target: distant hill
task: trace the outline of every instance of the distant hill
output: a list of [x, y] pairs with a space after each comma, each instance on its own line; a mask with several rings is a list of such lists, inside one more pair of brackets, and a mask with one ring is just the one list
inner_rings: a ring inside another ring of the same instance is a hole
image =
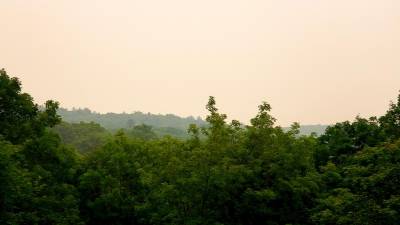
[[186, 130], [190, 124], [195, 124], [201, 126], [206, 125], [206, 122], [199, 117], [195, 118], [191, 116], [185, 118], [170, 114], [163, 115], [159, 114], [144, 113], [140, 112], [128, 113], [109, 113], [103, 114], [92, 111], [86, 108], [84, 109], [77, 109], [69, 110], [62, 108], [58, 112], [64, 121], [72, 123], [87, 122], [94, 122], [99, 124], [103, 127], [109, 130], [115, 130], [123, 128], [131, 128], [137, 125], [145, 124], [151, 126], [155, 128], [163, 128], [162, 131], [169, 130]]
[[[139, 112], [127, 113], [107, 113], [103, 114], [92, 111], [86, 108], [69, 110], [61, 107], [58, 112], [64, 121], [71, 123], [90, 122], [94, 122], [99, 124], [108, 130], [114, 131], [120, 129], [130, 129], [138, 125], [145, 124], [153, 127], [154, 132], [160, 136], [169, 135], [184, 138], [187, 136], [186, 131], [190, 124], [195, 124], [202, 127], [208, 123], [199, 117], [195, 118], [191, 116], [189, 117], [180, 117], [176, 115], [170, 114], [165, 115]], [[314, 132], [318, 135], [322, 135], [327, 127], [327, 125], [302, 125], [300, 128], [300, 134], [304, 135], [308, 135]], [[283, 128], [286, 130], [290, 128]]]
[[[300, 128], [300, 134], [303, 135], [309, 135], [313, 133], [317, 134], [318, 136], [324, 133], [328, 125], [301, 125]], [[286, 127], [285, 126], [284, 130], [288, 130], [290, 128]]]

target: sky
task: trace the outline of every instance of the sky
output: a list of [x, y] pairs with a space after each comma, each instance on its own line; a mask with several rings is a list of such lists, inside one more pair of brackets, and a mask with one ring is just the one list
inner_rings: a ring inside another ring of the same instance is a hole
[[172, 0], [144, 0], [140, 1], [106, 0], [0, 0], [0, 68], [5, 68], [9, 75], [19, 77], [23, 85], [23, 91], [30, 93], [39, 105], [48, 99], [58, 100], [64, 108], [86, 107], [98, 112], [128, 112], [139, 111], [164, 114], [171, 113], [181, 116], [206, 116], [205, 105], [210, 95], [215, 96], [218, 108], [232, 119], [237, 119], [245, 123], [257, 113], [257, 106], [264, 100], [272, 105], [272, 113], [278, 120], [278, 124], [285, 126], [293, 122], [304, 124], [331, 124], [339, 121], [352, 120], [356, 115], [366, 116], [381, 115], [387, 110], [390, 100], [394, 100], [400, 91], [400, 1], [396, 0]]

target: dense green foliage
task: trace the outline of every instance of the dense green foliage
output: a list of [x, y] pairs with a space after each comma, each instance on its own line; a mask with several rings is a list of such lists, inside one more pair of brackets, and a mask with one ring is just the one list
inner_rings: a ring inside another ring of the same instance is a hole
[[60, 138], [46, 129], [58, 123], [60, 119], [56, 112], [58, 104], [49, 100], [44, 109], [39, 111], [38, 106], [33, 103], [31, 97], [25, 93], [21, 93], [21, 88], [18, 79], [9, 77], [4, 70], [0, 70], [0, 81], [0, 158], [0, 224], [82, 224], [79, 212], [79, 193], [76, 188], [77, 183], [79, 160], [75, 150], [64, 146], [60, 142]]
[[137, 139], [150, 140], [160, 138], [167, 136], [174, 137], [180, 139], [186, 139], [190, 137], [186, 131], [177, 128], [165, 127], [154, 127], [147, 125], [143, 124], [134, 126], [130, 128], [117, 130], [118, 131], [110, 131], [93, 122], [87, 123], [86, 122], [74, 123], [63, 122], [57, 125], [51, 129], [59, 135], [61, 139], [63, 144], [71, 146], [77, 149], [81, 153], [85, 154], [103, 145], [111, 138], [113, 134], [120, 131], [124, 131], [128, 137]]
[[217, 109], [215, 99], [211, 96], [206, 107], [209, 113], [206, 119], [207, 126], [188, 125], [188, 139], [181, 139], [169, 136], [160, 137], [150, 125], [133, 124], [127, 129], [110, 134], [97, 123], [61, 123], [56, 113], [57, 103], [49, 101], [41, 111], [29, 95], [22, 92], [17, 78], [10, 78], [2, 69], [0, 77], [0, 200], [0, 224], [58, 224], [62, 225], [73, 224], [99, 225], [152, 224], [229, 224], [233, 225], [246, 224], [291, 225], [325, 224], [362, 225], [366, 224], [383, 225], [400, 224], [400, 95], [398, 102], [391, 104], [387, 113], [379, 118], [359, 118], [330, 126], [322, 136], [300, 135], [300, 125], [295, 122], [289, 130], [275, 125], [275, 120], [270, 114], [271, 106], [267, 103], [262, 103], [257, 114], [251, 121], [250, 125], [244, 125], [236, 121], [226, 121], [227, 116]]
[[67, 145], [71, 145], [82, 153], [86, 153], [87, 152], [95, 149], [103, 145], [111, 135], [107, 132], [105, 128], [102, 127], [98, 124], [92, 122], [90, 123], [86, 123], [82, 122], [78, 123], [72, 123], [62, 122], [54, 127], [52, 130], [59, 135], [63, 143]]

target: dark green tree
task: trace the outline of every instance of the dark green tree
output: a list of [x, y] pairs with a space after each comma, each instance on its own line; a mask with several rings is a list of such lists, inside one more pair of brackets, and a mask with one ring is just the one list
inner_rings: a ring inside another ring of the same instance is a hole
[[51, 101], [47, 101], [44, 108], [39, 110], [38, 106], [33, 103], [33, 99], [26, 93], [21, 93], [21, 85], [17, 78], [10, 78], [4, 70], [0, 70], [0, 180], [0, 224], [8, 224], [12, 225], [23, 224], [58, 224], [62, 225], [73, 224], [80, 224], [78, 192], [75, 187], [75, 183], [78, 159], [75, 150], [67, 148], [61, 144], [58, 136], [48, 131], [48, 128], [53, 126], [59, 122], [61, 118], [56, 114], [58, 103]]
[[46, 128], [56, 125], [60, 121], [60, 117], [57, 115], [56, 111], [58, 107], [58, 103], [53, 101], [47, 101], [45, 104], [45, 108], [41, 111], [39, 110], [37, 105], [33, 103], [33, 99], [29, 94], [21, 92], [21, 84], [17, 77], [10, 78], [4, 69], [0, 69], [0, 136], [14, 144], [18, 144], [23, 142], [28, 139], [41, 136]]
[[382, 116], [379, 120], [384, 131], [388, 139], [395, 140], [399, 138], [400, 138], [400, 93], [397, 98], [397, 102], [391, 102], [390, 105], [389, 109], [384, 116]]

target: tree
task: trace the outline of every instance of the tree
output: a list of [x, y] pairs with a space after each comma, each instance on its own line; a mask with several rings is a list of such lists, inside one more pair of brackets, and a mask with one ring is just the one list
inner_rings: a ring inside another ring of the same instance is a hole
[[394, 143], [378, 147], [366, 147], [355, 154], [347, 157], [339, 167], [330, 162], [323, 170], [322, 177], [326, 187], [325, 191], [321, 193], [318, 203], [313, 213], [312, 218], [316, 224], [330, 225], [331, 224], [349, 225], [376, 224], [398, 224], [400, 217], [399, 211], [400, 207], [400, 175], [400, 141]]
[[17, 78], [10, 78], [4, 70], [0, 70], [0, 182], [0, 224], [58, 224], [62, 225], [75, 224], [82, 224], [79, 216], [77, 192], [74, 184], [76, 175], [78, 158], [74, 151], [62, 145], [58, 136], [48, 131], [48, 128], [58, 123], [60, 119], [56, 112], [59, 104], [49, 100], [41, 111], [29, 95], [21, 92], [21, 85]]
[[111, 136], [107, 130], [99, 125], [93, 122], [89, 123], [82, 122], [78, 123], [71, 123], [63, 122], [57, 125], [53, 129], [61, 138], [62, 142], [67, 145], [75, 147], [79, 152], [85, 154], [98, 148], [106, 143], [107, 139], [111, 137]]
[[10, 78], [4, 69], [0, 69], [0, 136], [14, 144], [18, 144], [24, 142], [25, 140], [39, 136], [43, 133], [46, 127], [50, 127], [60, 122], [60, 117], [55, 113], [58, 107], [58, 103], [53, 101], [47, 101], [45, 104], [45, 108], [42, 112], [37, 105], [33, 103], [33, 99], [29, 94], [21, 92], [21, 84], [17, 77]]
[[129, 135], [130, 135], [135, 138], [138, 138], [144, 140], [148, 140], [157, 138], [157, 136], [153, 130], [153, 128], [152, 127], [145, 124], [140, 124], [142, 125], [138, 125], [134, 126], [130, 131], [129, 129]]
[[369, 119], [365, 119], [358, 116], [354, 122], [345, 121], [328, 127], [323, 135], [318, 138], [319, 144], [318, 148], [315, 154], [316, 164], [317, 167], [323, 166], [330, 160], [339, 163], [345, 159], [346, 157], [355, 153], [367, 146], [373, 147], [378, 145], [386, 139], [384, 132], [376, 117], [372, 117]]
[[379, 121], [385, 132], [385, 133], [390, 140], [394, 140], [398, 138], [400, 138], [400, 95], [399, 93], [396, 103], [392, 102], [390, 104], [389, 110], [387, 111], [385, 115], [380, 118]]

